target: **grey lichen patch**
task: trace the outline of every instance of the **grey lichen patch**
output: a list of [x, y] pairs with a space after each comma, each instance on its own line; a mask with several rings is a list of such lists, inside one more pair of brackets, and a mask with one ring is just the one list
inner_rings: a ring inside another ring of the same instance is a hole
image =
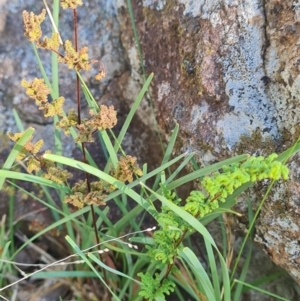
[[166, 0], [143, 0], [143, 6], [148, 7], [152, 9], [161, 10], [165, 7], [166, 3]]
[[246, 81], [242, 80], [233, 80], [232, 78], [227, 82], [226, 89], [229, 100], [228, 104], [233, 108], [233, 111], [225, 114], [219, 121], [217, 126], [224, 129], [224, 136], [228, 142], [229, 146], [231, 147], [239, 141], [241, 136], [246, 135], [251, 135], [257, 128], [261, 129], [261, 133], [264, 138], [279, 138], [279, 135], [276, 120], [276, 110], [274, 104], [266, 96], [258, 79], [250, 79]]
[[299, 97], [300, 89], [300, 81], [299, 74], [300, 66], [299, 53], [300, 49], [299, 44], [299, 31], [300, 25], [297, 19], [297, 13], [298, 9], [296, 1], [286, 1], [280, 2], [274, 0], [267, 1], [265, 5], [266, 19], [268, 23], [266, 27], [266, 34], [269, 44], [265, 52], [265, 68], [266, 74], [270, 79], [270, 83], [267, 87], [266, 91], [269, 97], [274, 103], [277, 111], [276, 120], [278, 125], [281, 130], [287, 129], [290, 133], [292, 137], [291, 141], [296, 140], [298, 133], [298, 129], [294, 126], [300, 123]]

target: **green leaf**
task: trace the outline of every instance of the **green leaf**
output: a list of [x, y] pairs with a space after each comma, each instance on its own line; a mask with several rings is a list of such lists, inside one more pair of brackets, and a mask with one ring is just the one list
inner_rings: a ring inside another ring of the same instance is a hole
[[222, 168], [224, 165], [228, 165], [242, 161], [246, 160], [249, 156], [247, 155], [240, 155], [235, 157], [231, 158], [225, 160], [197, 170], [176, 180], [169, 184], [168, 185], [168, 189], [172, 190], [176, 188], [194, 180], [202, 177], [208, 174], [218, 170]]
[[13, 114], [18, 130], [19, 131], [21, 132], [25, 130], [22, 122], [18, 113], [15, 109], [12, 109]]
[[145, 83], [140, 91], [127, 116], [125, 121], [119, 134], [116, 142], [114, 146], [114, 149], [117, 154], [119, 147], [121, 145], [126, 133], [133, 118], [150, 84], [153, 78], [154, 74], [152, 72], [147, 79]]
[[209, 266], [211, 271], [211, 275], [213, 282], [214, 292], [216, 300], [219, 301], [221, 300], [220, 284], [217, 267], [216, 262], [216, 261], [211, 244], [204, 240], [208, 258]]
[[[116, 167], [118, 162], [118, 158], [111, 141], [108, 135], [106, 130], [99, 131], [99, 132], [105, 145], [107, 151], [108, 151], [111, 162], [114, 167]], [[83, 88], [89, 108], [93, 110], [96, 113], [100, 112], [99, 111], [99, 107], [93, 96], [87, 86], [80, 74], [81, 73], [77, 72], [77, 76], [78, 76]]]
[[188, 265], [192, 270], [197, 280], [197, 282], [200, 287], [200, 291], [206, 296], [207, 300], [214, 301], [216, 300], [214, 289], [212, 285], [211, 281], [208, 275], [197, 257], [192, 250], [187, 247], [186, 247], [182, 249], [184, 250], [179, 250], [178, 252], [179, 256], [183, 258], [187, 263]]
[[92, 253], [88, 253], [88, 257], [90, 258], [96, 263], [103, 268], [112, 273], [123, 277], [126, 278], [130, 279], [130, 280], [135, 282], [140, 285], [141, 285], [141, 282], [117, 270], [111, 268], [103, 263], [94, 255]]
[[4, 163], [3, 168], [2, 166], [3, 170], [2, 176], [0, 173], [0, 190], [1, 190], [5, 181], [7, 173], [4, 172], [8, 170], [12, 167], [12, 166], [21, 150], [23, 149], [23, 147], [26, 143], [32, 136], [35, 130], [32, 128], [28, 128], [30, 129], [27, 129], [16, 143], [13, 148], [8, 157]]
[[117, 298], [114, 300], [118, 300], [121, 301], [114, 293], [111, 289], [110, 287], [104, 280], [99, 273], [94, 267], [87, 257], [86, 256], [80, 249], [72, 239], [68, 236], [66, 236], [66, 239], [75, 251], [84, 261], [98, 277], [102, 283], [103, 283], [114, 298]]
[[61, 156], [50, 154], [44, 154], [44, 158], [48, 160], [63, 164], [69, 166], [82, 170], [97, 177], [118, 188], [121, 192], [126, 194], [133, 199], [146, 210], [149, 211], [149, 207], [152, 207], [152, 205], [133, 190], [126, 185], [111, 176], [100, 170], [87, 164], [83, 163], [79, 161]]
[[19, 172], [10, 171], [1, 169], [3, 170], [0, 170], [0, 181], [2, 180], [1, 178], [8, 178], [31, 182], [34, 183], [51, 187], [56, 189], [60, 191], [70, 192], [70, 188], [66, 186], [62, 185], [50, 180], [42, 178], [42, 177], [32, 175]]
[[235, 278], [234, 282], [238, 283], [244, 286], [248, 287], [261, 293], [275, 298], [279, 300], [286, 301], [293, 301], [288, 299], [287, 299], [283, 297], [277, 296], [279, 295], [274, 294], [262, 289], [255, 286], [253, 286], [247, 283], [240, 281], [236, 279]]
[[[163, 165], [166, 164], [169, 160], [173, 152], [173, 149], [175, 144], [179, 129], [179, 125], [177, 123], [175, 127], [173, 130], [170, 140], [169, 140], [167, 148], [164, 154], [164, 156], [161, 164], [159, 165]], [[159, 173], [156, 177], [155, 182], [153, 186], [153, 190], [156, 190], [158, 186], [160, 179]]]

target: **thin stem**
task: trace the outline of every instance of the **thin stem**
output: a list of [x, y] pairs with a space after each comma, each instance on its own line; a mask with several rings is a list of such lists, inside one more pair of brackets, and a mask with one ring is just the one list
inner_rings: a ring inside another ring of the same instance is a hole
[[77, 23], [78, 25], [77, 16], [77, 9], [73, 9], [73, 19], [74, 35], [74, 40], [75, 50], [77, 53], [78, 49], [78, 30]]
[[269, 186], [262, 200], [259, 205], [257, 210], [252, 220], [245, 236], [242, 244], [240, 248], [239, 253], [235, 261], [234, 267], [233, 268], [231, 272], [231, 282], [232, 280], [231, 288], [233, 287], [234, 283], [234, 276], [239, 262], [243, 251], [250, 234], [252, 231], [250, 230], [252, 230], [260, 212], [265, 201], [275, 183], [275, 180], [273, 180]]
[[[73, 18], [74, 36], [74, 46], [76, 53], [78, 50], [78, 29], [77, 22], [78, 24], [77, 17], [77, 10], [75, 9], [73, 9]], [[79, 77], [76, 73], [76, 90], [77, 106], [78, 124], [79, 126], [81, 123], [81, 119], [80, 100], [80, 92]]]
[[[81, 124], [81, 120], [80, 89], [80, 81], [79, 76], [80, 75], [76, 74], [76, 90], [77, 112], [77, 124], [79, 125]], [[73, 16], [74, 38], [74, 48], [77, 53], [78, 51], [78, 26], [77, 13], [77, 9], [73, 9]], [[94, 209], [93, 205], [90, 205], [95, 236], [99, 251], [102, 250], [101, 249], [96, 222], [96, 218]], [[89, 193], [91, 192], [91, 188], [90, 175], [86, 172], [85, 174], [87, 186], [87, 192]], [[88, 163], [86, 157], [85, 147], [83, 142], [82, 141], [81, 145], [83, 157], [83, 161], [84, 163]], [[105, 282], [108, 283], [108, 280], [105, 269], [101, 268], [104, 278]], [[103, 262], [103, 255], [99, 252], [99, 257]], [[110, 295], [109, 298], [110, 300]]]
[[54, 20], [52, 14], [46, 1], [47, 0], [43, 0], [46, 10], [50, 19], [50, 20], [55, 32], [58, 33], [59, 39], [60, 44], [63, 45], [63, 43], [60, 35], [58, 31], [58, 29]]

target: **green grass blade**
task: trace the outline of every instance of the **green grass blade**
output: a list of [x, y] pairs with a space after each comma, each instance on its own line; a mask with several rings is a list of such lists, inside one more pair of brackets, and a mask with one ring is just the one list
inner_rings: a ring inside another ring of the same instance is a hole
[[300, 138], [298, 138], [297, 142], [292, 146], [288, 149], [280, 154], [276, 160], [283, 162], [288, 160], [291, 156], [300, 151], [300, 144], [299, 140]]
[[[111, 141], [107, 133], [108, 132], [104, 130], [99, 132], [105, 145], [107, 151], [108, 151], [111, 162], [114, 167], [116, 167], [118, 162], [118, 158]], [[93, 96], [84, 81], [80, 74], [77, 71], [77, 74], [81, 83], [84, 94], [86, 97], [87, 102], [90, 109], [92, 109], [95, 113], [99, 112], [99, 107]]]
[[[133, 11], [132, 6], [131, 0], [127, 0], [127, 5], [132, 28], [134, 36], [134, 38], [138, 53], [139, 57], [140, 65], [141, 65], [144, 82], [146, 81], [146, 72], [144, 64], [144, 60], [143, 57], [140, 43], [137, 30]], [[155, 129], [158, 135], [159, 142], [163, 153], [165, 152], [164, 148], [164, 144], [163, 144], [161, 132], [159, 129], [156, 118], [155, 119]], [[155, 118], [155, 113], [153, 101], [152, 101], [150, 93], [148, 93], [148, 97], [152, 114]]]
[[162, 202], [162, 204], [166, 206], [174, 212], [189, 224], [198, 232], [202, 235], [205, 241], [213, 246], [217, 252], [220, 260], [221, 265], [222, 277], [224, 288], [224, 297], [226, 301], [230, 301], [230, 283], [227, 266], [222, 255], [219, 251], [212, 237], [208, 231], [197, 219], [187, 212], [164, 197], [153, 191], [145, 185], [145, 188], [151, 192], [156, 198]]
[[135, 282], [140, 285], [141, 285], [141, 282], [123, 273], [118, 271], [118, 270], [113, 269], [101, 262], [96, 256], [91, 253], [88, 253], [88, 257], [90, 258], [96, 263], [103, 268], [112, 273], [123, 277], [126, 278], [130, 279], [130, 280]]
[[[175, 277], [172, 274], [169, 276], [170, 280], [174, 281], [175, 284], [176, 282], [176, 289], [180, 290], [181, 293], [185, 291], [188, 294], [193, 298], [188, 298], [185, 296], [184, 300], [195, 300], [200, 301], [199, 297], [194, 290], [186, 281], [182, 281], [182, 280]], [[192, 279], [192, 275], [191, 275], [187, 265], [181, 258], [182, 265], [183, 263], [185, 270], [188, 274], [190, 278], [191, 279]]]
[[93, 110], [96, 113], [100, 112], [99, 111], [99, 106], [98, 104], [91, 93], [85, 82], [79, 72], [75, 73], [77, 74], [81, 83], [83, 91], [87, 101], [89, 108]]
[[[104, 153], [108, 153], [106, 156], [110, 158], [110, 162], [115, 168], [117, 165], [118, 161], [117, 154], [107, 133], [108, 132], [104, 130], [102, 131], [97, 131], [100, 136], [101, 142], [105, 145], [103, 146], [102, 146]], [[92, 109], [95, 113], [99, 112], [100, 109], [98, 105], [90, 91], [84, 81], [80, 74], [77, 71], [77, 74], [80, 80], [85, 97], [86, 100], [90, 109]], [[108, 167], [108, 165], [105, 170], [107, 171]]]
[[207, 300], [214, 301], [216, 300], [216, 298], [214, 290], [211, 282], [209, 277], [206, 272], [199, 260], [192, 250], [187, 247], [186, 247], [182, 249], [184, 250], [179, 250], [178, 252], [179, 256], [183, 258], [192, 270], [197, 280], [197, 282], [200, 287], [200, 291], [206, 296]]
[[60, 215], [64, 215], [64, 213], [60, 210], [58, 208], [56, 204], [49, 193], [45, 186], [42, 186], [43, 189], [46, 196], [47, 202], [44, 201], [40, 198], [39, 198], [33, 193], [27, 191], [23, 188], [16, 184], [10, 181], [8, 181], [9, 184], [16, 188], [23, 193], [28, 195], [29, 196], [33, 199], [39, 202], [50, 209], [54, 217], [55, 221], [59, 220], [60, 219]]
[[211, 271], [211, 275], [213, 283], [214, 292], [215, 298], [216, 301], [220, 301], [221, 295], [220, 288], [220, 284], [218, 272], [217, 268], [216, 261], [211, 244], [205, 240], [204, 239], [207, 254], [209, 265]]
[[[155, 176], [163, 171], [170, 166], [181, 160], [181, 159], [185, 157], [185, 154], [184, 154], [177, 156], [177, 157], [165, 164], [146, 174], [140, 178], [127, 185], [130, 188], [132, 188], [140, 184], [140, 182], [141, 182], [145, 183], [146, 181], [147, 180], [154, 176]], [[111, 193], [106, 199], [105, 197], [105, 201], [107, 201], [121, 194], [120, 190], [115, 192]]]
[[193, 216], [172, 202], [171, 201], [155, 192], [145, 185], [145, 188], [151, 192], [162, 204], [166, 206], [174, 212], [189, 224], [197, 231], [202, 235], [204, 239], [206, 239], [209, 243], [213, 245], [216, 250], [218, 248], [217, 247], [212, 237], [206, 228]]
[[90, 271], [82, 271], [78, 270], [80, 271], [60, 271], [40, 272], [35, 274], [30, 277], [33, 279], [42, 279], [61, 278], [96, 278], [98, 277], [94, 272]]
[[195, 154], [189, 154], [176, 169], [168, 178], [166, 181], [167, 186], [168, 188], [168, 183], [171, 183], [176, 177], [186, 166], [192, 159], [194, 155]]
[[[2, 236], [1, 234], [0, 243], [1, 241], [0, 248], [1, 246], [1, 251], [0, 256], [1, 254], [1, 259], [7, 259], [9, 257], [8, 252], [9, 254], [9, 249], [11, 242], [9, 241], [5, 243], [4, 248], [1, 240], [5, 237], [4, 235]], [[0, 260], [0, 271], [3, 271], [3, 266], [4, 262]]]
[[43, 64], [40, 58], [36, 47], [34, 43], [32, 43], [33, 50], [39, 67], [40, 71], [45, 82], [48, 87], [51, 91], [51, 95], [52, 99], [55, 99], [55, 95], [53, 94], [53, 90], [54, 91], [49, 79], [43, 66]]
[[[236, 197], [238, 196], [248, 188], [254, 184], [251, 182], [244, 184], [240, 187], [234, 191], [234, 193], [226, 198], [226, 202], [221, 204], [220, 203], [219, 209], [208, 215], [200, 219], [201, 223], [204, 225], [206, 225], [219, 216], [224, 212], [226, 212], [232, 207], [236, 204]], [[231, 212], [235, 214], [235, 212], [233, 211]]]
[[64, 224], [71, 220], [75, 220], [76, 222], [76, 217], [80, 216], [90, 211], [90, 210], [89, 206], [87, 206], [63, 218], [56, 222], [55, 222], [39, 232], [27, 240], [24, 244], [20, 246], [18, 250], [14, 251], [16, 252], [11, 256], [11, 260], [12, 259], [22, 250], [28, 245], [36, 239], [55, 228], [59, 227]]
[[54, 116], [53, 121], [54, 133], [54, 137], [55, 153], [61, 155], [62, 153], [62, 148], [63, 150], [62, 143], [62, 132], [61, 130], [56, 128], [55, 126], [58, 121], [59, 123], [59, 119], [58, 116]]
[[198, 166], [198, 161], [197, 163], [194, 157], [191, 161], [192, 166], [195, 171], [200, 169], [199, 164]]
[[[241, 255], [243, 251], [247, 241], [249, 237], [252, 233], [254, 226], [259, 214], [260, 214], [262, 207], [270, 192], [274, 185], [275, 181], [276, 180], [272, 180], [267, 189], [267, 190], [262, 199], [250, 224], [247, 232], [240, 247], [240, 249], [235, 261], [234, 265], [232, 269], [231, 282], [233, 279], [235, 274], [236, 268], [237, 270], [238, 263], [241, 257]], [[232, 285], [233, 287], [233, 283], [232, 281]]]
[[103, 140], [101, 135], [99, 131], [98, 130], [98, 134], [97, 132], [99, 140], [102, 151], [103, 151], [104, 157], [106, 159], [106, 163], [109, 159], [109, 155]]
[[[109, 155], [110, 161], [112, 164], [114, 168], [116, 168], [118, 163], [118, 160], [116, 152], [115, 153], [113, 145], [106, 131], [102, 130], [104, 131], [100, 131], [100, 134], [102, 138], [105, 145], [107, 151]], [[106, 173], [110, 167], [107, 163], [105, 169]]]
[[11, 241], [11, 246], [12, 250], [14, 250], [15, 244], [14, 234], [15, 230], [14, 228], [15, 216], [15, 204], [17, 203], [16, 200], [16, 195], [14, 194], [10, 194], [9, 197], [9, 207], [8, 214], [9, 218], [8, 221], [8, 225], [9, 233], [8, 240]]
[[133, 199], [147, 211], [151, 210], [153, 206], [146, 200], [143, 198], [133, 190], [131, 189], [126, 185], [111, 176], [100, 170], [89, 165], [73, 159], [68, 158], [61, 156], [50, 154], [45, 154], [44, 157], [45, 159], [59, 163], [79, 169], [95, 176], [115, 186], [124, 193], [126, 194]]
[[229, 275], [228, 268], [224, 259], [221, 253], [220, 253], [218, 249], [217, 251], [221, 265], [221, 271], [222, 275], [221, 278], [223, 283], [224, 295], [223, 301], [231, 301], [231, 292], [230, 279]]
[[[252, 243], [251, 243], [248, 250], [245, 262], [244, 261], [242, 271], [239, 278], [240, 282], [244, 282], [246, 278], [249, 268], [251, 260], [252, 254], [252, 250], [253, 248]], [[241, 297], [243, 290], [243, 284], [241, 283], [237, 283], [237, 286], [236, 284], [233, 297], [233, 301], [238, 301], [242, 298]]]
[[[179, 129], [179, 125], [177, 123], [175, 127], [176, 128], [174, 128], [170, 139], [166, 150], [164, 154], [164, 156], [161, 165], [163, 165], [168, 162], [172, 154], [173, 150], [175, 144]], [[158, 186], [160, 179], [160, 175], [158, 174], [155, 180], [155, 182], [153, 186], [153, 190], [155, 190], [159, 187]]]
[[1, 190], [6, 179], [5, 170], [9, 170], [12, 166], [23, 147], [26, 143], [32, 136], [35, 130], [32, 128], [28, 128], [30, 129], [27, 129], [16, 143], [13, 148], [3, 165], [3, 170], [2, 177], [0, 174], [0, 190]]
[[144, 208], [139, 206], [136, 206], [136, 207], [127, 213], [127, 215], [122, 217], [114, 226], [114, 230], [118, 233], [120, 233], [128, 224], [130, 220], [134, 220], [136, 217], [137, 216], [142, 212]]
[[133, 243], [138, 243], [146, 245], [154, 245], [155, 243], [153, 238], [151, 237], [131, 237], [133, 238], [129, 238], [129, 241]]
[[[252, 256], [253, 245], [254, 231], [254, 227], [252, 230], [251, 237], [249, 240], [249, 245], [247, 249], [247, 254], [245, 262], [243, 264], [242, 270], [239, 279], [240, 281], [244, 282], [248, 273], [249, 268]], [[241, 297], [243, 290], [243, 285], [242, 285], [239, 283], [238, 283], [235, 288], [234, 294], [233, 298], [234, 297], [233, 301], [239, 301]], [[248, 217], [249, 225], [253, 219], [253, 215], [252, 205], [250, 201], [248, 199]]]
[[84, 95], [88, 105], [90, 109], [91, 109], [95, 112], [98, 112], [99, 110], [98, 104], [97, 103], [97, 107], [93, 106], [93, 100], [90, 95], [90, 93], [88, 93], [87, 88], [86, 86], [81, 85], [82, 89]]
[[[274, 273], [270, 275], [259, 278], [256, 280], [250, 283], [251, 285], [256, 286], [260, 286], [266, 283], [268, 283], [279, 278], [280, 277], [284, 275], [284, 273], [283, 271], [279, 271], [281, 272]], [[250, 288], [243, 288], [243, 292], [247, 292]]]
[[20, 132], [21, 132], [25, 130], [22, 122], [18, 113], [15, 109], [12, 109], [13, 114], [16, 124], [17, 127]]
[[131, 25], [133, 30], [134, 38], [138, 52], [139, 57], [141, 66], [144, 79], [144, 80], [146, 79], [146, 75], [145, 68], [143, 62], [143, 57], [141, 49], [141, 47], [138, 36], [137, 30], [133, 13], [132, 4], [131, 5], [131, 0], [127, 0], [127, 4], [129, 15], [131, 21]]
[[139, 93], [128, 114], [120, 132], [118, 136], [117, 141], [114, 146], [114, 149], [117, 154], [119, 147], [119, 145], [121, 145], [127, 131], [132, 120], [132, 119], [136, 112], [153, 78], [154, 74], [152, 72], [147, 79], [145, 83]]
[[[263, 277], [260, 278], [250, 283], [252, 286], [256, 286], [257, 287], [262, 285], [266, 283], [268, 283], [284, 275], [284, 273], [283, 271], [279, 271], [281, 272], [274, 273], [270, 275]], [[246, 287], [248, 288], [243, 288], [243, 292], [250, 290], [250, 288]]]
[[114, 300], [118, 300], [121, 301], [114, 293], [109, 286], [104, 280], [85, 255], [76, 244], [69, 236], [66, 236], [66, 239], [75, 251], [84, 261], [98, 277], [100, 280], [105, 286], [111, 294], [111, 295], [117, 299]]
[[[100, 209], [99, 207], [95, 207], [94, 209], [98, 216], [99, 216], [97, 222], [96, 221], [97, 229], [100, 229], [100, 225], [104, 222], [109, 229], [113, 229], [114, 227], [113, 223], [110, 220], [107, 216], [107, 215], [109, 211], [109, 207], [103, 208], [105, 209]], [[92, 224], [91, 222], [90, 224]]]
[[174, 181], [168, 185], [168, 189], [172, 190], [184, 184], [192, 181], [196, 179], [200, 178], [221, 168], [225, 165], [229, 165], [238, 162], [246, 160], [249, 156], [247, 155], [240, 155], [235, 157], [231, 158], [225, 160], [211, 165], [195, 171], [178, 179]]
[[18, 172], [11, 171], [5, 170], [0, 170], [0, 176], [0, 180], [2, 180], [1, 178], [5, 178], [16, 179], [24, 181], [26, 181], [38, 184], [43, 185], [54, 188], [60, 191], [70, 192], [70, 188], [66, 186], [62, 185], [50, 180], [42, 178], [43, 177], [35, 176], [30, 174], [26, 174]]
[[[11, 266], [7, 265], [7, 263], [3, 262], [1, 259], [6, 260], [9, 258], [9, 250], [11, 247], [11, 241], [6, 242], [1, 240], [5, 237], [5, 233], [1, 233], [0, 240], [0, 246], [1, 250], [0, 254], [0, 269], [1, 273], [7, 274], [11, 274], [13, 273], [12, 268]], [[0, 287], [1, 289], [4, 285], [5, 278], [0, 275]], [[1, 228], [5, 229], [3, 224], [3, 228], [1, 224]], [[6, 232], [1, 230], [2, 231], [0, 232]]]
[[52, 16], [57, 29], [58, 31], [59, 25], [59, 15], [60, 5], [59, 0], [53, 0], [53, 7]]
[[226, 258], [228, 246], [227, 245], [227, 240], [226, 227], [224, 223], [224, 220], [222, 215], [221, 215], [216, 219], [218, 219], [218, 223], [221, 229], [222, 239], [222, 252], [223, 258]]
[[293, 301], [288, 299], [287, 299], [283, 297], [277, 296], [279, 295], [274, 294], [262, 289], [255, 286], [251, 285], [247, 283], [245, 283], [236, 279], [235, 278], [234, 282], [239, 283], [244, 286], [248, 287], [261, 293], [272, 297], [278, 300], [287, 301]]

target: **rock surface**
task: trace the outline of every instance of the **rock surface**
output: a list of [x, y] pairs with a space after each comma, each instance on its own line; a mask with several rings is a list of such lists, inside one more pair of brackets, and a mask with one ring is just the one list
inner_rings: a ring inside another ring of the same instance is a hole
[[[37, 129], [35, 135], [36, 139], [50, 137], [45, 142], [45, 148], [53, 149], [54, 145], [53, 126], [53, 120], [43, 116], [32, 100], [28, 98], [20, 84], [22, 79], [31, 80], [35, 77], [41, 77], [31, 45], [23, 35], [22, 10], [33, 11], [38, 15], [44, 7], [42, 2], [37, 3], [33, 0], [25, 1], [4, 1], [0, 2], [0, 16], [5, 24], [0, 32], [0, 131], [18, 131], [12, 113], [13, 107], [18, 112], [25, 127], [31, 126]], [[113, 105], [117, 111], [117, 115], [119, 122], [117, 126], [121, 127], [131, 105], [140, 91], [141, 85], [138, 81], [133, 80], [127, 58], [121, 43], [119, 27], [116, 17], [116, 11], [113, 1], [101, 1], [96, 2], [87, 1], [78, 11], [79, 28], [79, 48], [89, 46], [89, 57], [103, 62], [106, 70], [106, 77], [100, 82], [94, 79], [97, 69], [90, 73], [86, 72], [81, 75], [88, 83], [92, 93], [99, 104]], [[147, 119], [151, 124], [151, 110], [143, 104], [141, 110], [144, 114], [143, 121], [135, 118], [128, 132], [124, 143], [128, 153], [135, 151], [135, 155], [139, 154], [139, 159], [141, 163], [150, 158], [150, 162], [158, 162], [161, 155], [161, 148], [153, 130], [146, 127], [145, 120]], [[64, 108], [66, 112], [71, 108], [75, 107], [75, 74], [64, 66], [59, 64], [60, 95], [65, 97], [66, 101]], [[72, 39], [72, 11], [61, 10], [59, 31], [63, 39]], [[39, 55], [44, 65], [45, 70], [51, 81], [51, 57], [47, 51], [39, 49]], [[74, 145], [71, 138], [63, 137], [65, 146], [64, 155], [72, 156]], [[51, 26], [49, 18], [45, 19], [42, 28], [44, 34], [48, 34]], [[83, 115], [87, 113], [87, 106], [82, 94], [82, 103]], [[156, 152], [151, 151], [151, 147], [145, 144], [144, 139], [151, 143]]]
[[[28, 0], [24, 1], [18, 0], [8, 1], [0, 0], [0, 17], [3, 27], [0, 23], [0, 144], [0, 165], [2, 165], [8, 154], [11, 147], [5, 135], [6, 131], [18, 132], [12, 109], [17, 110], [25, 129], [31, 126], [36, 129], [34, 137], [35, 140], [44, 139], [45, 144], [43, 149], [49, 149], [54, 150], [54, 140], [53, 119], [44, 117], [42, 112], [38, 110], [34, 102], [26, 96], [24, 88], [20, 84], [22, 79], [31, 80], [36, 77], [41, 77], [34, 53], [30, 43], [24, 36], [22, 14], [23, 10], [32, 11], [38, 15], [44, 7], [42, 1]], [[88, 1], [78, 10], [79, 30], [79, 48], [89, 46], [89, 57], [103, 62], [106, 70], [106, 76], [101, 82], [94, 80], [95, 70], [90, 73], [86, 72], [82, 74], [99, 105], [113, 105], [117, 111], [118, 124], [115, 131], [119, 132], [130, 108], [141, 88], [141, 83], [133, 79], [127, 57], [121, 44], [119, 26], [113, 1], [98, 0], [100, 1]], [[161, 146], [154, 129], [145, 124], [146, 118], [151, 123], [154, 119], [150, 109], [145, 102], [140, 109], [144, 116], [142, 121], [137, 115], [133, 120], [122, 145], [126, 153], [137, 157], [140, 164], [148, 162], [148, 168], [152, 169], [158, 166], [162, 156]], [[74, 73], [65, 66], [59, 65], [59, 71], [60, 95], [65, 97], [66, 101], [64, 108], [66, 112], [71, 108], [76, 107]], [[41, 208], [31, 197], [25, 201], [16, 194], [17, 203], [15, 207], [15, 219], [25, 216], [29, 223], [37, 217], [26, 213]], [[61, 10], [59, 31], [63, 39], [72, 39], [72, 11]], [[81, 159], [81, 153], [75, 146], [72, 138], [63, 135], [63, 151], [64, 155]], [[90, 152], [99, 166], [104, 166], [104, 155], [99, 145], [88, 147]], [[51, 56], [47, 51], [39, 49], [39, 54], [51, 82]], [[8, 197], [1, 192], [0, 216], [8, 212]], [[51, 26], [49, 18], [46, 18], [42, 27], [44, 34], [49, 34]], [[45, 224], [49, 224], [49, 211], [44, 211], [39, 215]], [[87, 106], [82, 94], [82, 114], [87, 115]], [[116, 217], [118, 213], [114, 208], [109, 212]], [[31, 190], [32, 186], [26, 188]]]
[[[180, 135], [176, 152], [193, 151], [203, 165], [240, 153], [268, 154], [273, 151], [279, 152], [292, 144], [298, 137], [300, 116], [297, 101], [300, 87], [299, 70], [299, 28], [300, 8], [291, 1], [237, 0], [196, 1], [180, 0], [142, 0], [132, 2], [147, 73], [154, 72], [155, 76], [151, 90], [158, 121], [162, 129], [168, 134], [178, 121], [180, 128]], [[79, 12], [80, 47], [88, 45], [90, 57], [99, 59], [105, 64], [107, 76], [100, 84], [95, 82], [90, 74], [83, 74], [99, 104], [112, 104], [117, 108], [120, 124], [124, 119], [143, 82], [138, 52], [133, 37], [129, 14], [124, 0], [99, 0], [86, 2]], [[17, 0], [10, 1], [0, 0], [0, 131], [17, 131], [11, 108], [19, 112], [25, 127], [32, 126], [36, 128], [37, 137], [53, 137], [51, 120], [47, 119], [29, 102], [20, 83], [22, 78], [31, 79], [40, 75], [38, 70], [31, 46], [23, 35], [21, 14], [24, 9], [38, 13], [42, 8], [42, 2]], [[287, 183], [280, 183], [264, 208], [257, 226], [257, 239], [266, 250], [274, 262], [284, 268], [300, 283], [299, 238], [299, 197], [300, 191], [299, 158], [295, 156], [290, 166], [292, 170], [292, 180]], [[160, 159], [160, 148], [153, 130], [155, 123], [150, 107], [145, 99], [139, 110], [139, 114], [126, 138], [125, 145], [127, 153], [139, 156], [139, 161], [157, 165]], [[66, 110], [75, 105], [74, 99], [73, 74], [64, 67], [60, 67], [60, 92], [66, 99]], [[63, 38], [70, 38], [72, 23], [71, 14], [61, 13], [60, 32]], [[285, 297], [295, 300], [299, 300], [298, 286], [285, 277]], [[74, 156], [74, 146], [70, 139], [65, 138], [65, 155]], [[257, 278], [257, 267], [267, 260], [265, 256], [253, 263], [252, 275]], [[268, 297], [248, 295], [245, 300], [271, 301]], [[45, 51], [39, 51], [42, 60], [51, 60]], [[53, 149], [54, 141], [47, 139], [47, 148]], [[246, 207], [241, 202], [239, 210], [245, 213]], [[269, 270], [270, 262], [266, 262], [265, 271], [271, 271], [273, 266]], [[7, 157], [1, 148], [1, 162]], [[46, 65], [46, 72], [50, 75], [50, 65]], [[254, 206], [260, 195], [253, 197]], [[280, 286], [276, 281], [278, 292]]]
[[[242, 0], [192, 1], [184, 0], [170, 1], [158, 0], [148, 1], [132, 1], [132, 3], [146, 70], [155, 74], [152, 90], [153, 101], [161, 128], [167, 133], [171, 130], [176, 122], [180, 124], [180, 134], [177, 152], [194, 151], [203, 166], [239, 153], [260, 154], [279, 153], [294, 143], [299, 136], [300, 107], [298, 103], [300, 88], [300, 22], [300, 5], [297, 1], [257, 0]], [[291, 173], [291, 181], [277, 184], [264, 207], [257, 225], [257, 240], [270, 256], [274, 262], [285, 269], [300, 283], [299, 210], [300, 185], [299, 180], [299, 156], [295, 155], [290, 163]], [[129, 30], [130, 24], [126, 9], [125, 1], [117, 0], [121, 28], [124, 36]], [[122, 39], [124, 47], [130, 53], [135, 42], [127, 38]], [[252, 195], [254, 209], [262, 194], [257, 189]], [[245, 213], [246, 205], [241, 201], [238, 206], [239, 211]]]

